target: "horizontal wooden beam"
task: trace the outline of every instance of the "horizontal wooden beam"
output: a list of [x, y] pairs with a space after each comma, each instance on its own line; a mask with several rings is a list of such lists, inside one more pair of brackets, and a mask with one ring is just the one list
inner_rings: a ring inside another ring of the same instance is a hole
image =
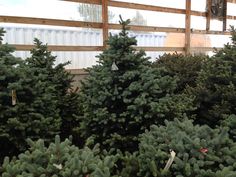
[[191, 51], [199, 51], [197, 52], [202, 51], [211, 51], [223, 49], [220, 47], [191, 47]]
[[66, 71], [67, 71], [74, 75], [86, 75], [89, 73], [84, 69], [66, 69]]
[[164, 12], [173, 13], [184, 14], [185, 12], [185, 10], [183, 9], [170, 8], [158, 6], [148, 5], [133, 3], [123, 2], [113, 1], [109, 1], [108, 5], [114, 7], [126, 8], [133, 9], [142, 10], [153, 11]]
[[195, 11], [191, 11], [190, 14], [195, 16], [199, 16], [206, 17], [207, 15], [207, 13], [205, 12]]
[[16, 23], [29, 24], [46, 25], [62, 26], [71, 27], [76, 27], [93, 28], [100, 28], [102, 27], [102, 23], [88, 22], [79, 21], [65, 20], [52, 19], [38, 18], [26, 17], [8, 16], [0, 16], [0, 22], [9, 23]]
[[[102, 46], [68, 46], [52, 45], [48, 45], [48, 49], [52, 51], [87, 51], [100, 51], [104, 50], [104, 47]], [[138, 46], [140, 47], [134, 47], [138, 50], [142, 50], [140, 49], [147, 51], [182, 51], [183, 49], [183, 47], [154, 47], [148, 46], [142, 47]], [[16, 48], [16, 50], [21, 51], [28, 51], [34, 48], [36, 46], [32, 45], [16, 44], [9, 44]]]
[[184, 51], [184, 47], [148, 47], [150, 46], [146, 47], [147, 46], [143, 47], [134, 47], [138, 50], [151, 51], [155, 52], [162, 51]]
[[[131, 29], [129, 30], [136, 31], [141, 31], [156, 32], [167, 32], [180, 33], [184, 33], [185, 31], [185, 29], [183, 28], [179, 28], [163, 27], [147, 26], [130, 25], [129, 25], [127, 26]], [[121, 25], [117, 24], [109, 24], [109, 29], [117, 29], [117, 30], [121, 29]]]
[[227, 0], [227, 2], [232, 3], [236, 3], [236, 0]]
[[203, 34], [204, 36], [204, 34], [219, 35], [231, 35], [231, 33], [230, 32], [226, 32], [225, 30], [225, 32], [221, 31], [214, 31], [200, 30], [194, 30], [196, 29], [192, 30], [192, 32], [190, 33], [195, 34]]
[[[52, 51], [102, 51], [104, 49], [103, 46], [68, 46], [52, 45], [48, 45], [48, 49]], [[21, 51], [28, 51], [34, 48], [36, 46], [32, 45], [16, 44], [11, 44], [12, 46], [16, 48], [16, 50]]]

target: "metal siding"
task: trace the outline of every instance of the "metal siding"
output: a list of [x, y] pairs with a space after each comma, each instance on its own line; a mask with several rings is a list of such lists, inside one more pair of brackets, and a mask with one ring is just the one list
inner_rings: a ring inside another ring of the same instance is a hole
[[[33, 39], [38, 38], [44, 43], [48, 43], [48, 45], [76, 45], [97, 46], [101, 46], [103, 42], [102, 41], [102, 30], [80, 29], [82, 28], [76, 29], [62, 29], [48, 28], [26, 27], [6, 26], [8, 25], [3, 26], [7, 32], [4, 38], [4, 42], [11, 44], [33, 44]], [[102, 52], [51, 52], [58, 57], [56, 63], [57, 64], [61, 62], [71, 61], [71, 64], [67, 68], [73, 69], [90, 67], [96, 64], [97, 59], [95, 56]], [[145, 33], [136, 33], [130, 32], [130, 36], [136, 36], [138, 46], [160, 46], [158, 47], [164, 46], [165, 34]], [[20, 57], [24, 59], [30, 56], [30, 53], [26, 51], [17, 51], [13, 53], [18, 57]], [[148, 56], [150, 56], [152, 61], [164, 52], [146, 52]], [[112, 32], [114, 34], [118, 32]]]

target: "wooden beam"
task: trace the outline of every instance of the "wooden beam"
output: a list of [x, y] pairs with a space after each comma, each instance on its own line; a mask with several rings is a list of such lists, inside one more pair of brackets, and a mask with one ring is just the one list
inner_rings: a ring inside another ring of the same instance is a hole
[[[102, 46], [71, 46], [53, 45], [48, 45], [48, 49], [51, 51], [62, 51], [66, 52], [77, 51], [100, 51], [104, 50], [104, 47]], [[147, 51], [182, 51], [185, 49], [182, 47], [157, 47], [146, 46], [142, 47], [134, 47], [138, 50], [142, 50], [140, 49]], [[15, 44], [9, 44], [14, 47], [15, 47], [17, 51], [29, 51], [35, 47], [34, 45]]]
[[190, 46], [191, 28], [190, 30], [191, 26], [191, 0], [186, 0], [186, 9], [185, 24], [185, 53], [186, 55], [190, 54]]
[[223, 0], [223, 31], [226, 31], [227, 25], [227, 0]]
[[227, 19], [234, 20], [236, 20], [236, 16], [227, 15]]
[[0, 16], [0, 22], [9, 23], [16, 23], [29, 24], [46, 25], [60, 26], [73, 27], [93, 28], [102, 28], [102, 23], [89, 22], [77, 21], [65, 20], [51, 19], [39, 18], [25, 17], [7, 16]]
[[211, 51], [223, 49], [219, 47], [191, 47], [191, 51]]
[[158, 6], [148, 5], [133, 3], [124, 2], [114, 1], [109, 1], [108, 5], [114, 7], [127, 8], [131, 9], [144, 10], [150, 11], [165, 12], [172, 13], [185, 14], [185, 10], [183, 9], [170, 8]]
[[207, 16], [206, 23], [206, 31], [209, 31], [210, 30], [210, 26], [211, 14], [211, 8], [212, 0], [207, 0], [207, 7], [208, 7], [207, 11], [207, 15], [205, 16]]
[[151, 51], [157, 52], [160, 51], [184, 51], [184, 47], [134, 47], [138, 50]]
[[236, 3], [236, 0], [227, 0], [227, 2], [232, 3]]
[[220, 35], [231, 35], [231, 33], [230, 32], [226, 32], [225, 30], [225, 32], [221, 31], [213, 31], [199, 30], [196, 30], [192, 31], [192, 34], [205, 34]]
[[[134, 9], [141, 10], [154, 11], [159, 12], [174, 13], [181, 14], [185, 14], [186, 11], [184, 9], [170, 8], [158, 6], [148, 5], [133, 3], [124, 2], [114, 1], [110, 1], [108, 0], [108, 6], [124, 8]], [[101, 0], [62, 0], [65, 1], [83, 3], [96, 4], [100, 5], [102, 4]], [[191, 15], [198, 16], [207, 17], [207, 12], [193, 11], [191, 9]], [[231, 19], [236, 20], [236, 16], [227, 15], [227, 19]], [[232, 3], [236, 3], [236, 0], [227, 0], [227, 2]]]
[[84, 69], [66, 69], [66, 71], [67, 71], [74, 75], [86, 75], [89, 73]]
[[[164, 27], [148, 26], [143, 26], [133, 25], [129, 25], [131, 31], [140, 31], [155, 32], [167, 32], [180, 33], [184, 33], [185, 31], [185, 29], [183, 28], [178, 28]], [[121, 25], [117, 24], [109, 24], [109, 29], [113, 29], [117, 30], [121, 29]]]
[[[69, 51], [67, 52], [72, 51], [101, 51], [103, 50], [103, 46], [70, 46], [54, 45], [48, 45], [48, 49], [51, 51]], [[31, 45], [17, 44], [9, 44], [16, 48], [16, 50], [21, 51], [29, 51], [34, 48], [35, 48], [35, 45]]]
[[106, 45], [108, 38], [108, 0], [102, 0], [102, 21], [103, 27], [102, 25], [103, 31], [103, 46], [106, 47]]

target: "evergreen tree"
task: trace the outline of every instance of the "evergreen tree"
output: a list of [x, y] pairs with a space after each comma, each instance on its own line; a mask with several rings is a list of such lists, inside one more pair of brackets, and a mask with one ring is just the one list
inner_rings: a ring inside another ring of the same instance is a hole
[[[13, 154], [17, 152], [17, 148], [15, 148], [15, 144], [10, 140], [14, 137], [10, 137], [12, 136], [16, 137], [10, 133], [11, 129], [15, 128], [7, 125], [14, 121], [14, 116], [17, 109], [13, 104], [12, 101], [12, 92], [17, 89], [17, 94], [18, 92], [18, 88], [21, 88], [21, 85], [15, 85], [15, 83], [19, 81], [23, 76], [23, 72], [20, 72], [19, 65], [22, 65], [22, 60], [19, 58], [14, 57], [12, 54], [14, 52], [14, 48], [6, 44], [2, 43], [3, 38], [2, 38], [5, 32], [3, 29], [0, 29], [0, 150], [0, 162], [1, 162], [4, 156]], [[23, 127], [19, 127], [20, 130]]]
[[[232, 141], [229, 137], [226, 129], [213, 129], [206, 125], [202, 126], [192, 124], [192, 121], [188, 120], [182, 121], [175, 120], [170, 122], [166, 121], [166, 126], [159, 126], [153, 125], [150, 131], [143, 134], [141, 138], [139, 154], [140, 170], [139, 176], [152, 177], [188, 177], [211, 177], [236, 176], [236, 156], [235, 152], [236, 148], [236, 143]], [[173, 150], [176, 154], [172, 165], [168, 165], [169, 169], [165, 168], [169, 158], [170, 158], [170, 150]]]
[[20, 154], [17, 159], [13, 159], [10, 161], [8, 157], [6, 157], [2, 166], [0, 173], [2, 177], [25, 176], [50, 177], [58, 177], [56, 176], [65, 177], [112, 177], [112, 169], [114, 165], [115, 160], [115, 156], [107, 156], [102, 159], [99, 155], [99, 150], [97, 146], [92, 149], [85, 147], [84, 149], [80, 149], [72, 144], [67, 138], [65, 141], [61, 142], [58, 135], [55, 139], [55, 143], [50, 143], [49, 147], [45, 146], [44, 141], [39, 139], [36, 143], [31, 140], [28, 141], [30, 145], [30, 149], [24, 153]]
[[1, 64], [1, 72], [0, 109], [1, 110], [0, 114], [1, 120], [0, 129], [1, 159], [7, 155], [12, 156], [25, 149], [27, 145], [26, 138], [30, 138], [35, 140], [41, 138], [48, 142], [58, 133], [60, 129], [61, 120], [59, 116], [59, 112], [57, 106], [57, 101], [55, 101], [56, 95], [56, 90], [54, 86], [48, 84], [47, 80], [48, 74], [41, 72], [35, 68], [30, 68], [21, 60], [15, 57], [11, 54], [14, 50], [7, 45], [1, 44], [0, 52], [1, 56], [0, 60]]
[[5, 44], [1, 44], [0, 52], [1, 56], [0, 60], [1, 64], [0, 69], [0, 99], [0, 116], [1, 120], [0, 129], [1, 159], [7, 155], [11, 156], [16, 154], [20, 151], [25, 150], [27, 144], [25, 143], [26, 138], [30, 138], [34, 140], [41, 138], [48, 142], [57, 134], [61, 134], [64, 138], [73, 133], [72, 129], [78, 126], [76, 118], [78, 111], [78, 94], [72, 90], [72, 84], [73, 78], [69, 73], [65, 71], [64, 67], [67, 63], [54, 66], [55, 58], [47, 49], [47, 45], [42, 45], [41, 41], [35, 40], [36, 47], [31, 51], [32, 56], [24, 61], [15, 57], [11, 54], [14, 50], [14, 49]]
[[150, 63], [145, 55], [144, 51], [136, 51], [133, 46], [137, 44], [135, 37], [128, 37], [127, 26], [130, 22], [129, 20], [125, 21], [121, 20], [122, 30], [118, 35], [110, 36], [108, 43], [109, 48], [99, 55], [99, 64], [89, 70], [89, 76], [83, 81], [80, 93], [83, 117], [81, 121], [80, 131], [83, 137], [93, 140], [101, 144], [102, 148], [109, 150], [113, 148], [131, 152], [137, 150], [138, 142], [138, 135], [154, 123], [159, 124], [163, 123], [165, 119], [173, 119], [173, 117], [182, 117], [182, 113], [191, 108], [191, 99], [177, 95], [172, 95], [176, 87], [176, 82], [175, 78], [168, 76], [164, 68], [153, 69]]
[[185, 56], [182, 54], [173, 53], [175, 54], [165, 54], [156, 60], [153, 64], [154, 67], [165, 67], [169, 75], [174, 76], [178, 78], [177, 85], [175, 93], [183, 93], [185, 90], [187, 86], [195, 87], [196, 86], [196, 82], [198, 75], [201, 70], [204, 61], [208, 59], [208, 57], [203, 55], [199, 55], [195, 56], [189, 55]]
[[[35, 48], [31, 50], [31, 57], [26, 59], [26, 65], [30, 68], [35, 71], [33, 75], [34, 75], [41, 80], [43, 79], [48, 85], [55, 89], [51, 91], [55, 96], [54, 100], [56, 103], [56, 109], [58, 109], [59, 113], [62, 123], [60, 130], [60, 134], [63, 139], [71, 135], [75, 135], [73, 129], [73, 128], [78, 126], [77, 117], [79, 113], [79, 103], [77, 90], [72, 88], [73, 75], [65, 70], [65, 66], [69, 64], [69, 62], [59, 64], [55, 66], [56, 56], [52, 55], [48, 49], [47, 45], [43, 45], [38, 39], [35, 39]], [[45, 74], [44, 78], [40, 77]]]
[[206, 61], [198, 77], [197, 82], [197, 86], [192, 88], [188, 89], [189, 94], [195, 97], [195, 103], [197, 107], [196, 112], [197, 122], [203, 124], [207, 124], [213, 127], [220, 124], [225, 118], [232, 114], [236, 114], [236, 52], [236, 31], [232, 28], [232, 44], [226, 44], [223, 49], [219, 50], [211, 59]]

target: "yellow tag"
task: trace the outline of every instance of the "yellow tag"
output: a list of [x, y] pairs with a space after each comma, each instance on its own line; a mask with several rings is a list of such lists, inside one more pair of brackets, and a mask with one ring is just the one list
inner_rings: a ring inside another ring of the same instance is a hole
[[12, 90], [12, 104], [13, 106], [16, 105], [17, 98], [16, 95], [16, 90]]

